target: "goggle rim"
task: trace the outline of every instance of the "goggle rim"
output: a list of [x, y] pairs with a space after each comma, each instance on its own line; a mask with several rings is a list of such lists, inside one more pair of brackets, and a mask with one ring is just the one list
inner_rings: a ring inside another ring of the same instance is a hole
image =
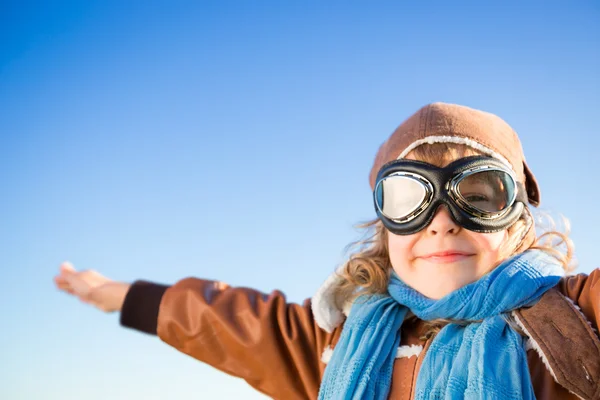
[[419, 216], [432, 202], [434, 194], [434, 189], [432, 184], [427, 179], [420, 175], [415, 173], [404, 171], [397, 171], [381, 178], [377, 183], [375, 190], [376, 194], [380, 185], [387, 179], [396, 176], [406, 177], [415, 181], [416, 181], [424, 187], [425, 191], [425, 198], [421, 201], [421, 205], [404, 217], [400, 218], [395, 218], [388, 215], [382, 210], [376, 195], [376, 199], [375, 203], [378, 210], [382, 215], [391, 220], [398, 223], [407, 223]]
[[[476, 217], [487, 220], [492, 220], [501, 218], [508, 213], [514, 204], [518, 194], [519, 187], [515, 178], [510, 170], [490, 165], [481, 165], [466, 169], [455, 175], [451, 180], [446, 183], [445, 188], [454, 202], [466, 212]], [[462, 180], [469, 176], [485, 171], [498, 171], [507, 174], [511, 179], [514, 189], [511, 197], [504, 209], [497, 212], [490, 212], [483, 210], [471, 205], [460, 193], [458, 186]], [[387, 179], [396, 176], [400, 176], [415, 180], [425, 188], [426, 196], [420, 206], [405, 216], [400, 218], [392, 217], [383, 212], [376, 195], [375, 205], [380, 214], [394, 222], [399, 223], [407, 223], [416, 218], [431, 204], [434, 196], [434, 188], [430, 181], [424, 177], [413, 172], [403, 171], [396, 171], [379, 179], [376, 185], [374, 192], [375, 194], [379, 190], [379, 186]]]
[[[484, 165], [480, 165], [468, 169], [459, 173], [450, 180], [446, 185], [446, 189], [454, 202], [458, 204], [461, 208], [474, 216], [482, 219], [491, 220], [501, 218], [509, 212], [517, 197], [517, 192], [519, 189], [515, 178], [510, 171], [496, 166]], [[485, 171], [496, 171], [504, 173], [510, 177], [513, 187], [513, 191], [512, 195], [504, 209], [496, 212], [491, 212], [480, 209], [472, 205], [463, 197], [458, 188], [461, 181], [469, 176], [482, 172]]]

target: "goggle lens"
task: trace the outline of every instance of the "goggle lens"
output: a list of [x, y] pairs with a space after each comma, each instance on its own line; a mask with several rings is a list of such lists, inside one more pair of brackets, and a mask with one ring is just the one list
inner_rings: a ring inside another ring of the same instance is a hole
[[476, 209], [490, 214], [502, 212], [509, 206], [514, 199], [516, 190], [515, 183], [509, 174], [503, 171], [495, 170], [477, 172], [469, 175], [461, 179], [457, 184], [457, 191], [465, 202], [470, 206]]
[[376, 197], [377, 205], [382, 214], [391, 219], [401, 220], [410, 215], [422, 205], [428, 194], [427, 186], [422, 182], [410, 176], [393, 174], [382, 179], [379, 183], [376, 189]]

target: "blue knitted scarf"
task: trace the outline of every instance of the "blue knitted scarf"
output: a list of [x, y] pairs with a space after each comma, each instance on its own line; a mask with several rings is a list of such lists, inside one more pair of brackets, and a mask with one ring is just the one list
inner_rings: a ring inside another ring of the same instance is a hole
[[458, 289], [439, 300], [429, 299], [402, 282], [396, 274], [392, 274], [388, 289], [389, 295], [361, 296], [354, 302], [330, 361], [325, 370], [318, 399], [387, 399], [390, 391], [393, 364], [400, 341], [400, 328], [409, 309], [421, 320], [431, 320], [440, 318], [478, 321], [465, 326], [449, 323], [437, 334], [425, 355], [416, 383], [416, 399], [534, 399], [523, 338], [509, 326], [501, 314], [536, 303], [547, 290], [556, 285], [564, 273], [559, 263], [542, 251], [529, 250], [506, 261], [477, 281]]

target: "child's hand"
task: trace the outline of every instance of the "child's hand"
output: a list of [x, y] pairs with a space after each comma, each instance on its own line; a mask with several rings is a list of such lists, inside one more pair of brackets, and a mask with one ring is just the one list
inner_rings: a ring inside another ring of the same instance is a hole
[[121, 310], [126, 295], [131, 285], [127, 283], [114, 281], [105, 277], [93, 270], [87, 270], [79, 272], [68, 262], [63, 262], [60, 267], [60, 274], [54, 277], [54, 281], [58, 289], [78, 297], [82, 301], [92, 305], [105, 312], [112, 312]]

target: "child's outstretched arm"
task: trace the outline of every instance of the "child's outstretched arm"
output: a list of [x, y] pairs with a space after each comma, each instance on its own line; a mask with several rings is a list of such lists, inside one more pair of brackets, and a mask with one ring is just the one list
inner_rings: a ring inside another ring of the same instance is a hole
[[273, 398], [280, 399], [308, 399], [317, 397], [321, 374], [325, 366], [320, 360], [323, 350], [339, 332], [328, 333], [319, 328], [314, 320], [309, 300], [300, 305], [287, 303], [285, 297], [281, 292], [275, 291], [267, 295], [249, 288], [233, 288], [219, 282], [194, 278], [186, 278], [171, 286], [161, 285], [145, 281], [136, 281], [133, 285], [111, 281], [94, 271], [76, 272], [72, 267], [54, 279], [61, 289], [73, 294], [105, 311], [121, 310], [121, 325], [152, 334], [157, 334], [163, 341], [184, 353], [232, 375], [243, 378], [253, 387]]

